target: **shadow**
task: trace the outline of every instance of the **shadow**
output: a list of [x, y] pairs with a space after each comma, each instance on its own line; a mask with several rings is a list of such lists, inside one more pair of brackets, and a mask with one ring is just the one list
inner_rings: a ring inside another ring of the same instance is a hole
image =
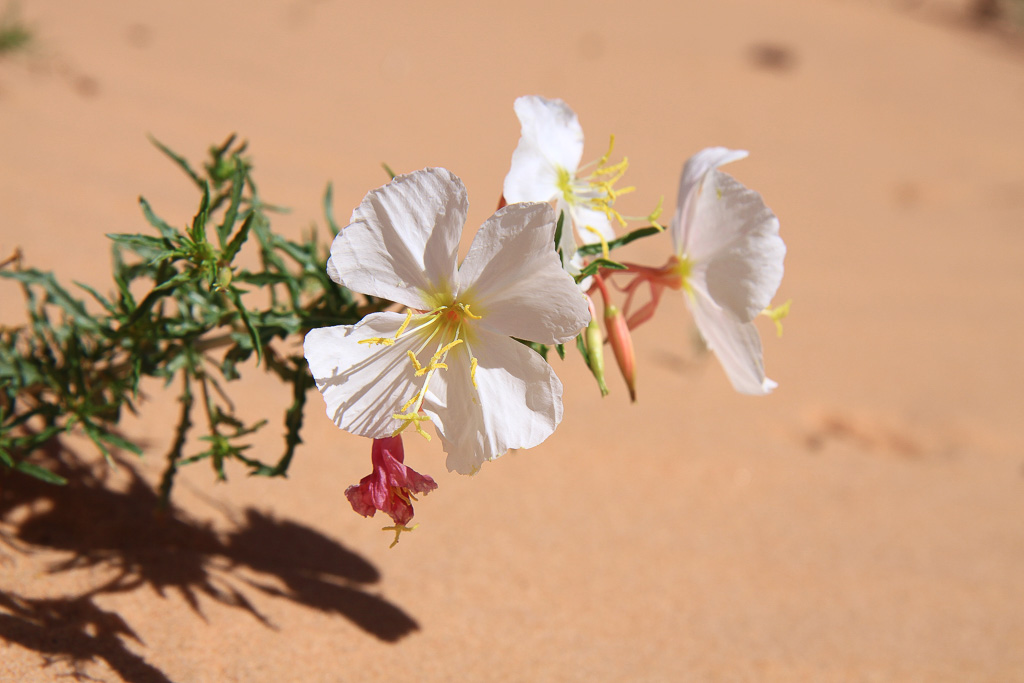
[[288, 600], [322, 612], [343, 616], [371, 636], [394, 643], [418, 628], [418, 624], [399, 607], [363, 589], [380, 581], [380, 572], [368, 561], [312, 528], [250, 508], [231, 521], [229, 531], [220, 531], [177, 510], [158, 514], [158, 495], [127, 461], [119, 460], [116, 473], [106, 463], [89, 464], [56, 443], [42, 465], [69, 480], [65, 487], [52, 486], [18, 473], [0, 472], [0, 564], [11, 564], [11, 556], [53, 555], [57, 558], [44, 565], [43, 576], [84, 570], [96, 584], [84, 593], [45, 599], [22, 597], [0, 586], [0, 638], [39, 652], [48, 664], [61, 660], [71, 666], [78, 680], [89, 680], [80, 668], [89, 661], [103, 660], [126, 680], [154, 683], [170, 680], [136, 653], [143, 641], [119, 615], [102, 610], [94, 602], [95, 596], [149, 589], [164, 598], [177, 594], [198, 618], [205, 620], [201, 598], [239, 609], [269, 628], [277, 628], [252, 600], [262, 596]]

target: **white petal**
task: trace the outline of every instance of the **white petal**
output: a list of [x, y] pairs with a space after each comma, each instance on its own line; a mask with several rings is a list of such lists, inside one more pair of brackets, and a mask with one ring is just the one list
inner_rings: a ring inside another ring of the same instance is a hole
[[563, 343], [574, 338], [589, 321], [589, 310], [585, 300], [572, 278], [564, 271], [554, 248], [555, 213], [547, 203], [521, 203], [507, 205], [486, 221], [476, 235], [460, 271], [463, 287], [459, 299], [470, 304], [472, 312], [483, 317], [478, 324], [504, 335], [547, 344]]
[[398, 176], [389, 184], [370, 192], [352, 214], [351, 223], [340, 232], [332, 245], [331, 258], [346, 286], [354, 291], [400, 303], [415, 309], [430, 309], [434, 304], [428, 299], [432, 294], [457, 289], [456, 266], [458, 245], [468, 208], [466, 189], [460, 179], [445, 169], [429, 168], [406, 175]]
[[558, 168], [575, 175], [583, 152], [583, 132], [575, 113], [561, 100], [550, 100], [535, 95], [517, 98], [514, 108], [521, 125], [521, 138], [513, 154], [511, 166], [504, 183], [504, 196], [509, 203], [524, 201], [549, 201], [561, 193], [558, 186]]
[[305, 337], [304, 352], [314, 379], [326, 402], [327, 414], [337, 426], [356, 435], [374, 438], [389, 436], [402, 424], [391, 416], [399, 412], [403, 404], [419, 390], [423, 380], [415, 377], [415, 371], [406, 351], [415, 349], [421, 338], [415, 333], [404, 334], [392, 345], [359, 344], [360, 340], [376, 337], [393, 337], [405, 319], [405, 315], [389, 312], [370, 314], [356, 325], [331, 327], [310, 330]]
[[770, 393], [778, 384], [766, 378], [763, 363], [762, 345], [754, 323], [739, 321], [728, 311], [715, 305], [703, 292], [696, 290], [691, 304], [696, 324], [709, 349], [715, 353], [734, 388], [741, 393], [753, 395], [764, 395]]
[[[448, 470], [466, 474], [474, 473], [483, 462], [497, 458], [510, 449], [534, 447], [550, 436], [562, 418], [562, 385], [549, 365], [534, 351], [508, 338], [481, 330], [473, 347], [462, 344], [453, 349], [447, 360], [449, 367], [432, 380], [424, 410], [434, 421], [448, 456], [447, 463]], [[471, 353], [477, 358], [476, 381], [478, 389], [472, 386], [469, 357]]]
[[769, 305], [781, 282], [786, 248], [780, 236], [778, 220], [763, 202], [761, 196], [720, 171], [711, 171], [706, 177], [691, 218], [692, 232], [688, 256], [705, 268], [707, 291], [716, 304], [727, 309], [741, 322], [749, 322]]
[[328, 275], [333, 281], [342, 286], [345, 286], [338, 270], [334, 263], [332, 258], [329, 257], [326, 266], [326, 270]]
[[709, 172], [726, 163], [744, 158], [749, 154], [745, 151], [728, 149], [721, 147], [712, 147], [701, 150], [688, 159], [683, 168], [677, 198], [677, 208], [670, 227], [675, 253], [679, 255], [689, 251], [689, 234], [692, 228], [690, 221], [693, 211], [693, 202], [705, 177]]
[[615, 236], [611, 223], [604, 212], [578, 205], [572, 208], [573, 221], [580, 240], [585, 244], [599, 243], [602, 236], [608, 241], [613, 240]]

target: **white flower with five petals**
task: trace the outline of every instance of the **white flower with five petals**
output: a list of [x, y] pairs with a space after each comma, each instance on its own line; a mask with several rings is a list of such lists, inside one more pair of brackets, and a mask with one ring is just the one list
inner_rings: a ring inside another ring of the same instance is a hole
[[375, 438], [391, 436], [410, 426], [421, 432], [421, 421], [432, 420], [442, 439], [449, 469], [468, 474], [510, 449], [536, 446], [552, 433], [562, 417], [562, 385], [542, 356], [513, 338], [549, 344], [571, 341], [590, 319], [587, 304], [570, 276], [563, 270], [553, 249], [555, 215], [548, 203], [512, 204], [498, 211], [480, 228], [463, 263], [457, 267], [457, 249], [469, 205], [462, 181], [446, 170], [433, 168], [395, 178], [390, 184], [368, 193], [332, 245], [331, 260], [338, 280], [354, 291], [403, 304], [409, 311], [372, 313], [355, 325], [313, 329], [306, 335], [304, 351], [312, 373], [327, 405], [327, 413], [337, 426], [357, 435]]
[[584, 143], [583, 132], [577, 116], [562, 100], [531, 96], [516, 98], [514, 110], [521, 123], [521, 137], [512, 157], [510, 169], [504, 181], [503, 196], [508, 203], [531, 201], [555, 201], [557, 211], [566, 217], [559, 245], [567, 262], [575, 252], [576, 246], [570, 221], [578, 237], [585, 245], [613, 239], [614, 233], [609, 216], [618, 216], [611, 207], [616, 196], [629, 190], [613, 190], [612, 186], [625, 170], [626, 161], [608, 168], [601, 165], [586, 178], [579, 175]]
[[686, 161], [680, 183], [677, 210], [670, 227], [674, 250], [674, 268], [680, 277], [698, 329], [709, 347], [718, 357], [735, 389], [745, 394], [767, 394], [778, 385], [765, 376], [761, 342], [753, 319], [768, 307], [781, 282], [786, 248], [779, 234], [779, 221], [758, 195], [716, 168], [720, 165], [746, 157], [748, 152], [715, 147], [702, 150]]

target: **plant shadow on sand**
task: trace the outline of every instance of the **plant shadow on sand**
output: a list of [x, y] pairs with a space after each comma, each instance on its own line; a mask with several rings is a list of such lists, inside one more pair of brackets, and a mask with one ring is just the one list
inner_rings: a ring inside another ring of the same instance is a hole
[[89, 679], [82, 666], [101, 659], [126, 680], [154, 683], [171, 680], [128, 647], [128, 640], [144, 646], [143, 640], [120, 615], [97, 606], [95, 597], [149, 588], [163, 597], [177, 592], [200, 619], [205, 620], [199, 596], [242, 610], [269, 628], [276, 628], [249, 597], [261, 595], [287, 599], [322, 612], [343, 615], [362, 630], [386, 642], [395, 642], [419, 627], [401, 608], [362, 589], [381, 580], [378, 570], [366, 560], [313, 529], [248, 508], [226, 533], [174, 511], [157, 515], [158, 497], [152, 486], [133, 469], [130, 462], [118, 461], [117, 480], [127, 480], [127, 485], [110, 486], [111, 470], [106, 464], [86, 464], [72, 452], [54, 444], [49, 462], [40, 463], [69, 480], [67, 486], [53, 486], [19, 474], [0, 476], [0, 564], [45, 560], [44, 577], [83, 569], [95, 585], [79, 594], [41, 598], [23, 597], [0, 585], [0, 639], [40, 652], [47, 665], [63, 662], [71, 666], [77, 679]]

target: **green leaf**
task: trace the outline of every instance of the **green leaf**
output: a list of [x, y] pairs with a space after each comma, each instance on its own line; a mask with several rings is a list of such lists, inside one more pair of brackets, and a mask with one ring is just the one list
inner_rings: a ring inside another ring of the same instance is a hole
[[16, 464], [14, 469], [30, 476], [32, 476], [45, 482], [58, 485], [65, 485], [68, 481], [60, 476], [36, 465], [24, 461]]
[[255, 218], [258, 214], [254, 211], [249, 213], [242, 225], [224, 250], [222, 260], [223, 264], [230, 264], [248, 238], [250, 230]]
[[77, 324], [91, 331], [96, 331], [100, 329], [94, 317], [89, 314], [82, 302], [76, 299], [62, 287], [58, 284], [53, 274], [33, 269], [18, 271], [12, 271], [0, 270], [0, 276], [18, 281], [27, 286], [34, 285], [41, 288], [47, 295], [47, 301], [59, 307]]
[[[238, 212], [242, 197], [242, 193], [245, 186], [246, 165], [236, 157], [236, 164], [232, 179], [231, 199], [223, 220], [217, 227], [219, 245], [223, 248], [237, 220]], [[233, 141], [233, 135], [228, 142]], [[242, 229], [246, 229], [243, 223]]]
[[583, 334], [579, 334], [576, 338], [576, 346], [583, 358], [589, 369], [590, 366], [590, 359], [589, 354], [586, 347]]
[[340, 228], [337, 223], [334, 217], [333, 204], [333, 188], [332, 183], [328, 183], [326, 188], [323, 202], [325, 218], [332, 235], [336, 235], [340, 232]]
[[559, 214], [554, 235], [554, 244], [556, 252], [561, 253], [560, 243], [562, 235], [565, 216], [564, 211], [558, 213]]
[[599, 269], [603, 268], [611, 270], [626, 270], [627, 266], [612, 260], [599, 258], [586, 265], [575, 278], [578, 282], [597, 273]]
[[117, 448], [131, 452], [137, 455], [141, 456], [143, 452], [140, 447], [115, 434], [104, 431], [99, 431], [97, 435], [99, 439]]
[[562, 361], [565, 359], [565, 351], [564, 344], [557, 344], [555, 347], [556, 351]]
[[[608, 242], [608, 246], [609, 250], [613, 250], [638, 239], [661, 233], [662, 230], [653, 226], [649, 226], [635, 230], [620, 238]], [[585, 256], [602, 253], [603, 249], [601, 243], [594, 243], [581, 246], [577, 249], [577, 253]]]
[[253, 325], [248, 312], [242, 303], [240, 294], [238, 289], [232, 286], [228, 290], [228, 294], [235, 306], [245, 326], [257, 355], [257, 366], [262, 360], [262, 345], [259, 334]]
[[201, 244], [206, 243], [206, 224], [209, 215], [210, 199], [209, 184], [202, 180], [202, 188], [203, 192], [198, 212], [193, 219], [190, 232], [190, 236], [196, 243]]
[[178, 231], [172, 227], [156, 215], [153, 211], [147, 200], [140, 196], [138, 200], [144, 216], [148, 222], [160, 232], [163, 237], [172, 243], [177, 243]]
[[184, 171], [201, 190], [205, 184], [205, 181], [201, 179], [199, 175], [194, 171], [185, 159], [171, 150], [150, 134], [149, 141], [159, 149]]

